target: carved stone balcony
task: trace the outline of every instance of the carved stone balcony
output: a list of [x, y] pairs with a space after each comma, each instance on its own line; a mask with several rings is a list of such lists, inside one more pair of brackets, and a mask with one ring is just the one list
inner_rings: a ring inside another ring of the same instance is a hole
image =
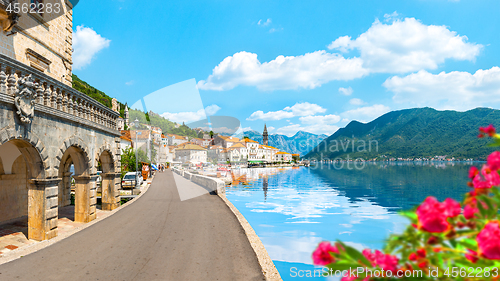
[[60, 118], [75, 122], [110, 133], [114, 135], [120, 135], [117, 129], [117, 123], [119, 114], [84, 94], [60, 82], [37, 70], [10, 58], [0, 54], [0, 101], [14, 104], [17, 108], [17, 113], [22, 122], [27, 123], [31, 123], [35, 110], [41, 112]]

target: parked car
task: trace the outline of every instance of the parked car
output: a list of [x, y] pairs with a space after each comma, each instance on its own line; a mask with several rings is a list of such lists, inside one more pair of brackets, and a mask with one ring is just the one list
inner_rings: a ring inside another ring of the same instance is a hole
[[135, 188], [140, 185], [142, 184], [142, 177], [136, 172], [129, 172], [125, 174], [122, 180], [121, 185], [122, 189], [127, 188]]

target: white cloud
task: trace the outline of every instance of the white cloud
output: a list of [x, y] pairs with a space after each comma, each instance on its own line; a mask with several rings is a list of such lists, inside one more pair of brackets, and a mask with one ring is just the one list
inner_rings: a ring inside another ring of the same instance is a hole
[[[207, 118], [207, 116], [213, 115], [214, 114], [221, 109], [220, 107], [214, 104], [214, 105], [207, 106], [205, 109], [201, 109], [195, 112], [184, 112], [174, 113], [166, 112], [160, 115], [163, 117], [171, 121], [176, 122], [180, 124], [184, 122], [185, 123], [189, 123], [201, 120]], [[216, 128], [219, 129], [221, 128]]]
[[267, 26], [272, 23], [272, 21], [269, 17], [266, 21], [263, 21], [262, 19], [258, 21], [258, 25], [265, 26]]
[[[474, 61], [479, 54], [483, 46], [478, 44], [467, 42], [468, 37], [458, 35], [455, 31], [451, 31], [445, 26], [425, 25], [414, 18], [407, 18], [403, 20], [395, 20], [390, 24], [384, 24], [377, 19], [367, 31], [354, 40], [347, 36], [340, 37], [327, 46], [331, 50], [335, 49], [345, 52], [355, 49], [359, 51], [364, 67], [372, 72], [395, 73], [401, 73], [417, 71], [424, 69], [435, 69], [447, 59], [464, 60]], [[392, 18], [393, 14], [387, 17]]]
[[105, 48], [109, 47], [111, 41], [105, 38], [98, 34], [91, 28], [80, 25], [73, 34], [73, 47], [74, 51], [73, 56], [73, 68], [76, 70], [81, 69], [86, 66], [90, 64], [92, 60], [98, 52]]
[[276, 128], [272, 126], [268, 126], [270, 127], [267, 127], [268, 131], [274, 131], [275, 129]]
[[325, 115], [323, 116], [308, 116], [300, 117], [299, 120], [300, 120], [302, 124], [332, 124], [337, 123], [341, 120], [340, 116], [336, 115]]
[[125, 85], [130, 86], [134, 84], [136, 82], [133, 80], [126, 82]]
[[283, 134], [288, 136], [292, 136], [294, 135], [299, 131], [303, 131], [312, 133], [317, 134], [325, 134], [329, 135], [332, 134], [339, 129], [339, 127], [334, 125], [314, 124], [315, 125], [304, 126], [297, 124], [293, 124], [291, 125], [285, 126], [277, 129], [277, 133], [279, 134]]
[[282, 26], [281, 28], [271, 28], [269, 31], [269, 33], [274, 33], [275, 32], [282, 31], [283, 30]]
[[489, 106], [500, 103], [500, 67], [492, 67], [491, 69], [483, 70], [478, 70], [473, 74], [466, 72], [457, 71], [446, 73], [432, 74], [423, 70], [404, 77], [395, 76], [388, 79], [382, 85], [394, 93], [393, 100], [398, 103], [410, 104], [413, 106], [430, 106], [439, 109], [445, 109], [466, 110], [481, 106]]
[[265, 113], [262, 111], [257, 111], [251, 114], [252, 115], [245, 120], [247, 120], [251, 121], [258, 120], [273, 121], [280, 120], [286, 118], [290, 118], [294, 117], [292, 112], [281, 110], [277, 111], [272, 111]]
[[262, 111], [257, 111], [251, 114], [246, 120], [252, 121], [257, 120], [263, 120], [267, 121], [272, 120], [278, 120], [295, 117], [302, 116], [307, 116], [325, 112], [326, 109], [316, 104], [312, 104], [307, 102], [297, 103], [295, 105], [286, 107], [282, 110], [276, 111], [272, 111], [265, 113]]
[[368, 122], [390, 111], [390, 108], [387, 106], [379, 104], [375, 104], [377, 105], [362, 107], [358, 108], [341, 113], [342, 117], [350, 120], [354, 120], [362, 122]]
[[202, 90], [216, 90], [220, 91], [232, 89], [240, 85], [247, 86], [254, 86], [261, 90], [275, 90], [296, 89], [301, 88], [312, 89], [333, 80], [349, 80], [362, 77], [369, 73], [362, 66], [362, 60], [358, 58], [351, 58], [347, 59], [338, 54], [327, 53], [326, 51], [318, 51], [299, 56], [279, 56], [275, 59], [269, 62], [261, 63], [257, 58], [257, 54], [246, 52], [240, 52], [226, 58], [217, 66], [213, 69], [213, 73], [206, 79], [198, 82], [198, 88]]
[[213, 105], [207, 106], [205, 109], [206, 114], [207, 116], [211, 116], [217, 113], [221, 108], [218, 106], [214, 104]]
[[397, 11], [395, 11], [391, 14], [385, 14], [384, 17], [384, 21], [387, 22], [393, 21], [399, 17], [399, 13], [398, 15]]
[[365, 102], [358, 98], [354, 98], [352, 99], [348, 102], [352, 105], [361, 105], [365, 104]]
[[340, 94], [348, 96], [351, 95], [353, 93], [353, 89], [350, 87], [346, 88], [340, 87], [339, 89], [339, 93], [342, 93]]
[[301, 124], [294, 124], [290, 122], [290, 125], [285, 126], [277, 129], [277, 133], [282, 134], [289, 136], [293, 136], [299, 131], [303, 131], [312, 133], [317, 134], [331, 134], [340, 128], [337, 126], [332, 124], [338, 123], [341, 119], [341, 117], [336, 115], [331, 114], [333, 115], [313, 116], [314, 115], [303, 116], [299, 118]]
[[[444, 26], [426, 25], [414, 18], [396, 19], [400, 16], [395, 12], [384, 17], [389, 23], [382, 23], [377, 19], [368, 30], [354, 39], [348, 36], [339, 37], [327, 47], [331, 50], [338, 50], [346, 53], [352, 50], [359, 51], [359, 57], [351, 57], [347, 58], [338, 53], [331, 53], [321, 50], [297, 56], [286, 56], [281, 55], [268, 62], [259, 62], [257, 54], [242, 51], [227, 57], [215, 67], [207, 79], [198, 82], [198, 88], [204, 90], [214, 90], [221, 91], [230, 90], [238, 86], [253, 86], [265, 91], [299, 89], [313, 89], [331, 81], [346, 81], [360, 78], [372, 73], [404, 73], [422, 70], [437, 69], [439, 65], [450, 59], [475, 61], [484, 45], [468, 42], [467, 36], [462, 36]], [[344, 91], [342, 87], [339, 92], [348, 96], [350, 90]], [[259, 26], [265, 23], [261, 20]]]

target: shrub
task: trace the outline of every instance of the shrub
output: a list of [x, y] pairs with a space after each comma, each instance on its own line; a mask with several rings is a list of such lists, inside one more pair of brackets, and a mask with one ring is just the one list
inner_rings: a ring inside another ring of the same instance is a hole
[[[339, 241], [333, 245], [328, 242], [321, 242], [313, 254], [313, 262], [317, 265], [323, 265], [329, 268], [329, 274], [339, 273], [344, 281], [361, 280], [365, 281], [370, 280], [500, 280], [500, 218], [498, 210], [500, 203], [500, 151], [495, 151], [488, 156], [487, 163], [480, 168], [472, 167], [469, 173], [471, 191], [467, 193], [461, 203], [449, 198], [440, 203], [435, 197], [429, 197], [413, 210], [400, 213], [409, 219], [411, 223], [402, 234], [392, 235], [388, 238], [384, 251], [366, 249], [361, 252]], [[487, 127], [481, 127], [479, 137], [492, 137], [494, 146], [500, 146], [500, 136], [491, 124]]]

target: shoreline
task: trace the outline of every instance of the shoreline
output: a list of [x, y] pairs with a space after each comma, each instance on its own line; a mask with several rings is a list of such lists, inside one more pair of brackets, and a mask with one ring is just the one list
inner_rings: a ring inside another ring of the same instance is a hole
[[277, 269], [260, 239], [246, 219], [239, 211], [229, 200], [225, 195], [217, 195], [221, 198], [229, 209], [231, 210], [238, 220], [242, 228], [243, 228], [262, 269], [263, 273], [267, 281], [283, 281]]
[[[260, 239], [252, 227], [240, 212], [229, 200], [225, 195], [225, 185], [223, 181], [219, 179], [206, 176], [200, 176], [210, 181], [217, 187], [207, 186], [203, 187], [213, 190], [231, 211], [237, 219], [240, 225], [243, 229], [258, 261], [265, 278], [269, 281], [283, 281], [277, 269]], [[184, 173], [185, 171], [172, 168], [173, 172], [185, 177]], [[191, 176], [187, 177], [192, 181]]]

